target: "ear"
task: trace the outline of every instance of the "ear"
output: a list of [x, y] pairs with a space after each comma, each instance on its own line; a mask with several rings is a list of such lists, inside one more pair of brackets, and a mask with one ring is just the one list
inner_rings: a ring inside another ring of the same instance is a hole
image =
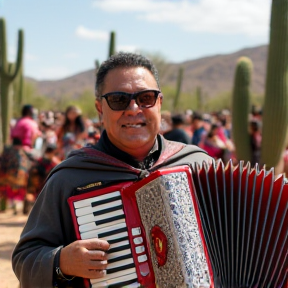
[[101, 117], [103, 113], [102, 106], [102, 102], [101, 101], [96, 99], [95, 101], [95, 105], [96, 109], [98, 112], [100, 117]]

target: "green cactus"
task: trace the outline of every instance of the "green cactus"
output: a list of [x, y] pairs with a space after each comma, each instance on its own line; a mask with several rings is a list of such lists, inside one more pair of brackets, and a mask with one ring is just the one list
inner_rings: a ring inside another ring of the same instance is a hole
[[268, 54], [266, 81], [265, 94], [263, 112], [262, 144], [261, 157], [261, 163], [266, 165], [268, 168], [277, 166], [282, 156], [284, 149], [288, 123], [288, 0], [273, 0], [272, 4], [270, 26], [270, 42]]
[[23, 65], [22, 65], [17, 77], [16, 78], [13, 83], [12, 85], [13, 93], [13, 100], [14, 104], [13, 114], [18, 116], [17, 117], [21, 116], [20, 115], [20, 112], [23, 105], [23, 103], [25, 96], [24, 80], [23, 69]]
[[236, 151], [236, 155], [237, 159], [247, 161], [251, 161], [252, 154], [249, 135], [248, 130], [248, 119], [250, 108], [250, 88], [252, 69], [252, 62], [249, 58], [245, 57], [240, 57], [237, 62], [236, 72], [234, 78], [234, 84], [232, 100], [232, 133], [235, 145]]
[[173, 109], [175, 112], [177, 109], [177, 107], [179, 102], [181, 91], [182, 84], [183, 80], [183, 67], [180, 67], [178, 71], [177, 85], [176, 89], [176, 93], [174, 98]]
[[110, 34], [110, 40], [109, 49], [109, 53], [108, 58], [115, 54], [116, 54], [115, 43], [116, 34], [113, 30]]
[[0, 94], [1, 97], [0, 102], [0, 110], [1, 118], [0, 129], [2, 136], [2, 141], [0, 141], [0, 151], [4, 150], [3, 149], [3, 145], [8, 144], [10, 139], [9, 135], [10, 131], [10, 120], [12, 116], [13, 100], [13, 90], [11, 89], [11, 85], [21, 70], [23, 59], [24, 34], [22, 30], [18, 30], [18, 45], [17, 58], [16, 63], [9, 63], [7, 59], [7, 54], [6, 31], [5, 21], [2, 17], [0, 20], [0, 48], [1, 46], [0, 55], [0, 83], [1, 87]]

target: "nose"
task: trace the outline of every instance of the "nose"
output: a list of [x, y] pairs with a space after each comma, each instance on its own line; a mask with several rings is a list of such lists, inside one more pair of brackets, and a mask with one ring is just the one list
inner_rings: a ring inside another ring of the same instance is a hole
[[130, 113], [134, 113], [139, 111], [140, 108], [139, 107], [134, 99], [132, 100], [131, 100], [128, 106], [124, 112]]

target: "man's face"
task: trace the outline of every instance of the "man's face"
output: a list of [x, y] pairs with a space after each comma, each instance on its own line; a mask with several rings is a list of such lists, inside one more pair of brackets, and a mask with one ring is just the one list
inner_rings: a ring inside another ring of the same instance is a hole
[[[126, 110], [122, 111], [113, 111], [108, 105], [106, 99], [102, 98], [102, 101], [96, 100], [96, 107], [99, 113], [102, 117], [102, 120], [110, 140], [115, 146], [124, 151], [137, 158], [143, 158], [142, 156], [148, 153], [152, 147], [155, 141], [155, 138], [160, 129], [161, 117], [161, 110], [162, 98], [158, 97], [155, 106], [148, 108], [139, 108], [134, 99], [132, 100]], [[150, 71], [141, 67], [135, 68], [117, 68], [108, 72], [105, 79], [102, 91], [102, 95], [111, 92], [121, 91], [122, 92], [133, 93], [148, 89], [159, 90], [158, 86], [154, 77]]]

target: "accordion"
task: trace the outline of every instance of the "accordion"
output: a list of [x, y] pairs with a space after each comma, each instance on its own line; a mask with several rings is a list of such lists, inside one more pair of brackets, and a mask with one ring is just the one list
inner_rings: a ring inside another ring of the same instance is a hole
[[68, 198], [75, 231], [78, 239], [100, 238], [109, 241], [107, 273], [104, 278], [94, 279], [87, 279], [87, 287], [165, 287], [178, 288], [191, 287], [208, 288], [249, 287], [253, 288], [268, 287], [274, 288], [287, 286], [287, 263], [288, 185], [282, 175], [275, 179], [273, 170], [269, 171], [241, 163], [234, 167], [231, 161], [224, 167], [222, 161], [216, 163], [190, 166], [181, 166], [157, 170], [138, 182], [126, 182]]

